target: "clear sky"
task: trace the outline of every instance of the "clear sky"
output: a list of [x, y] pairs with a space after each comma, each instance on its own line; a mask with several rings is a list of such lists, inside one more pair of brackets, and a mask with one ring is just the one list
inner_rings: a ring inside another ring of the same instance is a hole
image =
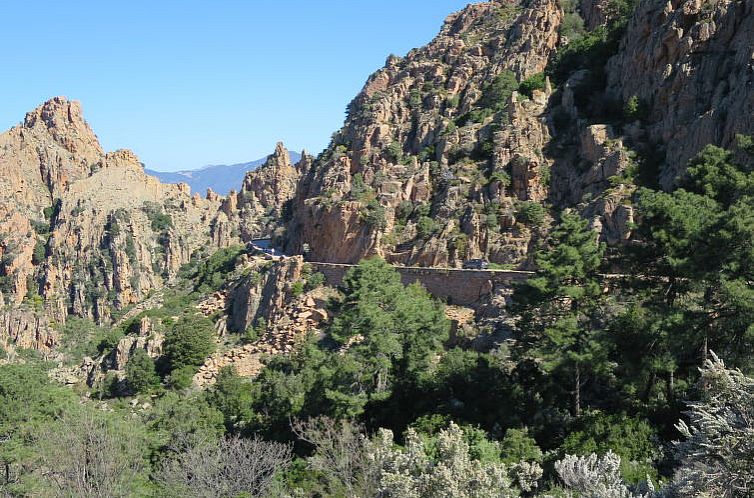
[[82, 102], [85, 116], [106, 149], [131, 148], [148, 167], [160, 170], [192, 169], [208, 164], [225, 164], [249, 161], [269, 154], [280, 139], [291, 148], [319, 152], [342, 123], [346, 104], [358, 93], [369, 74], [382, 66], [389, 53], [402, 54], [433, 39], [446, 16], [466, 5], [466, 0], [75, 0], [1, 0], [0, 5], [0, 41], [3, 53], [0, 76], [0, 129], [6, 129], [22, 121], [24, 114], [54, 95], [63, 95]]

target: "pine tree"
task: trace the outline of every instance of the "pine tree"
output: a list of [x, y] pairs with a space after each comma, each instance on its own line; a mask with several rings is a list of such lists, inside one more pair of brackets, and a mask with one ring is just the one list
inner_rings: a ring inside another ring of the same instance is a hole
[[598, 319], [599, 303], [603, 294], [598, 270], [605, 250], [604, 244], [598, 242], [596, 233], [589, 228], [588, 223], [573, 212], [563, 212], [558, 226], [553, 231], [548, 248], [538, 252], [536, 256], [537, 275], [517, 290], [513, 299], [524, 308], [524, 333], [520, 343], [524, 358], [529, 358], [540, 364], [546, 372], [563, 372], [571, 379], [572, 411], [574, 416], [579, 416], [582, 408], [581, 391], [589, 371], [597, 371], [604, 356], [604, 350], [598, 338]]

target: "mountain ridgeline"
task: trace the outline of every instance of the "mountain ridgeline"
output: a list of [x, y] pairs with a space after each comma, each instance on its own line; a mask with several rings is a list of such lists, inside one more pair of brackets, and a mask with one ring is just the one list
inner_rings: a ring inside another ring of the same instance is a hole
[[[238, 190], [248, 172], [256, 169], [264, 164], [268, 159], [264, 158], [249, 162], [229, 165], [210, 165], [199, 169], [174, 172], [167, 172], [145, 169], [146, 173], [157, 178], [163, 183], [177, 184], [182, 183], [188, 184], [192, 191], [203, 193], [209, 189], [222, 195], [227, 195], [232, 191]], [[290, 152], [291, 161], [295, 163], [301, 159], [301, 155], [295, 152]]]
[[[104, 152], [77, 102], [53, 97], [0, 137], [0, 360], [0, 492], [11, 496], [436, 497], [524, 497], [677, 498], [689, 496], [744, 497], [754, 494], [752, 435], [754, 309], [754, 0], [493, 0], [470, 5], [448, 17], [435, 40], [400, 57], [391, 55], [348, 106], [343, 126], [319, 156], [290, 154], [281, 142], [261, 164], [251, 164], [231, 190], [194, 192], [188, 183], [162, 184], [127, 150]], [[450, 274], [465, 296], [462, 304], [435, 290], [450, 286]], [[284, 256], [248, 242], [268, 237]]]

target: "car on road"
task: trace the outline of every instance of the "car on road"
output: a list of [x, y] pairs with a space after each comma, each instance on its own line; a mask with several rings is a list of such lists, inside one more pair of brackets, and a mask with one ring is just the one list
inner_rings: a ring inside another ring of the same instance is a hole
[[463, 269], [474, 270], [485, 270], [489, 269], [489, 262], [484, 259], [471, 259], [464, 262], [462, 266]]

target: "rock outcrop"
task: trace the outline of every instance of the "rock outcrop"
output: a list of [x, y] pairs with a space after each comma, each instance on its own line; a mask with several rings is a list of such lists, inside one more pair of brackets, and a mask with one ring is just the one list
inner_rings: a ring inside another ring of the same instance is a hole
[[223, 204], [223, 211], [232, 219], [237, 213], [239, 220], [241, 238], [246, 241], [258, 238], [267, 238], [272, 236], [290, 210], [290, 203], [295, 194], [299, 179], [308, 169], [312, 160], [304, 151], [301, 159], [296, 165], [292, 164], [289, 152], [282, 143], [278, 143], [274, 152], [261, 167], [246, 174], [239, 194], [231, 193]]
[[440, 34], [428, 46], [411, 51], [405, 58], [390, 56], [384, 68], [371, 76], [362, 91], [350, 105], [346, 122], [326, 151], [302, 177], [293, 204], [293, 217], [287, 226], [285, 245], [290, 253], [304, 253], [314, 261], [353, 262], [376, 253], [396, 263], [426, 265], [459, 265], [466, 258], [485, 256], [498, 263], [521, 264], [527, 252], [532, 229], [516, 222], [515, 214], [519, 201], [541, 200], [547, 192], [542, 178], [549, 165], [541, 151], [548, 138], [547, 122], [541, 116], [547, 105], [549, 87], [536, 91], [531, 99], [516, 92], [519, 82], [543, 71], [558, 42], [562, 12], [553, 0], [535, 0], [531, 2], [497, 1], [472, 5], [448, 18]]
[[205, 303], [202, 307], [208, 310], [211, 306], [216, 311], [219, 306], [225, 306], [230, 331], [242, 332], [254, 326], [260, 334], [257, 340], [248, 344], [220, 351], [212, 355], [199, 370], [193, 379], [196, 385], [203, 387], [214, 383], [219, 372], [224, 367], [231, 366], [241, 376], [255, 376], [263, 369], [265, 357], [290, 353], [310, 334], [319, 334], [329, 319], [326, 303], [338, 293], [333, 288], [319, 287], [305, 292], [301, 290], [294, 291], [295, 285], [303, 283], [305, 267], [301, 256], [270, 261], [252, 259], [245, 273], [250, 273], [230, 286], [231, 290], [226, 299], [218, 295], [210, 299], [215, 306]]
[[631, 20], [618, 54], [610, 61], [608, 69], [609, 91], [624, 103], [635, 96], [645, 111], [644, 126], [646, 139], [656, 144], [662, 151], [661, 183], [667, 187], [673, 186], [677, 176], [683, 172], [688, 161], [708, 143], [728, 147], [734, 146], [737, 134], [754, 135], [754, 2], [733, 0], [654, 0], [640, 3]]
[[0, 350], [5, 351], [7, 355], [12, 355], [19, 349], [31, 349], [45, 353], [50, 353], [59, 342], [59, 333], [53, 329], [47, 318], [41, 313], [31, 310], [17, 309], [0, 312]]
[[135, 155], [129, 151], [104, 152], [83, 117], [78, 103], [58, 96], [29, 113], [22, 124], [0, 135], [0, 292], [5, 303], [16, 308], [26, 301], [35, 306], [43, 306], [51, 319], [61, 324], [69, 314], [92, 318], [101, 323], [107, 323], [111, 312], [137, 303], [172, 279], [180, 267], [194, 255], [238, 241], [231, 235], [219, 238], [214, 233], [221, 215], [221, 199], [212, 200], [193, 197], [185, 185], [164, 185], [146, 174]]
[[228, 322], [229, 330], [235, 332], [243, 332], [263, 319], [267, 323], [276, 322], [277, 314], [283, 310], [293, 295], [293, 285], [301, 279], [304, 266], [303, 257], [280, 258], [273, 263], [265, 262], [252, 268], [248, 276], [242, 279], [236, 284], [229, 297]]

